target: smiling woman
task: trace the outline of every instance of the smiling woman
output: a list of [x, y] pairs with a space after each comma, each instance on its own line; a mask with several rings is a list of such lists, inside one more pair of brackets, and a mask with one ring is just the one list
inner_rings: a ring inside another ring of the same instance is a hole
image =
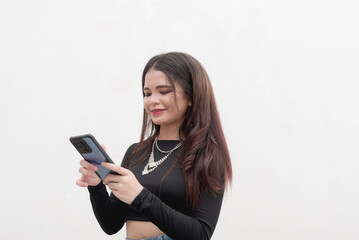
[[187, 110], [192, 104], [190, 100], [185, 95], [182, 87], [175, 83], [174, 82], [175, 88], [172, 87], [168, 80], [166, 76], [163, 72], [156, 70], [152, 69], [145, 75], [144, 98], [144, 107], [148, 116], [149, 116], [154, 124], [161, 126], [162, 138], [167, 139], [163, 134], [174, 134], [170, 131], [173, 130], [178, 131], [183, 121], [184, 115]]
[[[80, 161], [82, 177], [76, 183], [82, 187], [87, 186], [90, 193], [90, 198], [96, 218], [104, 231], [109, 234], [117, 233], [126, 222], [127, 239], [210, 239], [216, 226], [220, 211], [224, 192], [232, 178], [232, 171], [229, 153], [222, 129], [211, 84], [206, 72], [200, 63], [188, 54], [174, 52], [155, 56], [147, 64], [143, 72], [142, 81], [144, 112], [140, 142], [130, 146], [127, 151], [120, 166], [104, 162], [103, 166], [121, 175], [109, 174], [102, 183], [95, 173], [96, 167], [84, 160]], [[112, 191], [109, 197], [105, 185]], [[151, 131], [146, 139], [147, 130]]]

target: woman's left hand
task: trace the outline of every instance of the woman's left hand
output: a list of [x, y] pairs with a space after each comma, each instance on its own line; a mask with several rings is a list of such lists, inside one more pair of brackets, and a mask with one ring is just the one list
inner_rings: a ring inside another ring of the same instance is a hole
[[103, 162], [102, 165], [104, 167], [120, 174], [120, 175], [111, 174], [107, 175], [103, 182], [103, 184], [107, 185], [115, 196], [122, 201], [128, 204], [131, 204], [138, 194], [142, 191], [143, 187], [138, 181], [134, 175], [131, 171], [127, 169], [117, 165], [105, 162]]

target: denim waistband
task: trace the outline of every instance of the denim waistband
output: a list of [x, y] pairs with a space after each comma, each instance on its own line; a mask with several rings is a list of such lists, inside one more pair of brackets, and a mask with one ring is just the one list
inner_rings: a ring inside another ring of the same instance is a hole
[[[142, 240], [171, 240], [173, 239], [166, 235], [158, 235], [158, 236], [147, 238], [139, 239]], [[126, 238], [126, 240], [132, 240], [134, 239]]]

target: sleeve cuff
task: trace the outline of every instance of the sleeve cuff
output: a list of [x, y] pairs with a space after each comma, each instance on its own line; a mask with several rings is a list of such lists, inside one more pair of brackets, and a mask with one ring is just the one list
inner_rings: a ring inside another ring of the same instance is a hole
[[145, 188], [142, 189], [142, 190], [136, 197], [133, 201], [130, 206], [135, 209], [141, 212], [145, 209], [149, 208], [152, 204], [153, 200], [153, 195], [150, 191]]
[[96, 186], [88, 186], [87, 188], [89, 192], [92, 197], [101, 195], [105, 193], [107, 196], [108, 194], [108, 193], [105, 185], [102, 182]]

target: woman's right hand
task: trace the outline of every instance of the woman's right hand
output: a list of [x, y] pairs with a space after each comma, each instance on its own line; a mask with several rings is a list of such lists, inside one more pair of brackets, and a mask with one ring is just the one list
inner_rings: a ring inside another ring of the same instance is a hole
[[77, 185], [81, 187], [96, 186], [99, 184], [100, 184], [101, 180], [97, 174], [94, 172], [97, 171], [97, 167], [94, 165], [83, 159], [80, 161], [80, 165], [82, 166], [79, 170], [79, 171], [82, 175], [76, 182]]

